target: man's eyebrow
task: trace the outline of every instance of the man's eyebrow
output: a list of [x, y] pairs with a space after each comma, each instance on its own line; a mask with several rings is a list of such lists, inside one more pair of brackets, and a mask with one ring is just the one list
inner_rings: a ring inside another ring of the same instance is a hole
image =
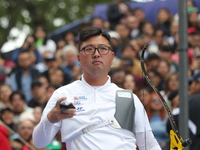
[[[96, 47], [94, 45], [90, 44], [87, 45], [83, 47], [87, 47], [89, 46]], [[105, 44], [99, 44], [99, 46], [108, 46]]]

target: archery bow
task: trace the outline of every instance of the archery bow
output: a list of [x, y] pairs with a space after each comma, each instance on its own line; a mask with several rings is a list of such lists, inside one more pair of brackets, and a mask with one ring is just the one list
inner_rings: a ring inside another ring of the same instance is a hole
[[170, 129], [170, 150], [181, 150], [185, 147], [191, 144], [191, 140], [189, 139], [183, 140], [179, 133], [176, 123], [166, 102], [163, 97], [153, 83], [150, 79], [145, 69], [144, 54], [147, 47], [147, 45], [145, 45], [142, 50], [142, 53], [140, 61], [141, 61], [141, 65], [143, 73], [146, 79], [150, 85], [156, 93], [158, 96], [166, 111], [168, 115], [169, 119], [172, 129], [171, 131]]

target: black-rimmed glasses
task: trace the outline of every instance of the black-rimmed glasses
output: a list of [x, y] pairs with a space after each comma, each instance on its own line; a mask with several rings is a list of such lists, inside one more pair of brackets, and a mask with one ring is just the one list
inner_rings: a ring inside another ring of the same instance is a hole
[[83, 52], [87, 55], [91, 55], [95, 54], [96, 50], [100, 53], [99, 54], [103, 55], [107, 55], [109, 52], [110, 49], [111, 51], [111, 47], [107, 46], [94, 47], [92, 46], [87, 46], [83, 48], [79, 51], [85, 51]]

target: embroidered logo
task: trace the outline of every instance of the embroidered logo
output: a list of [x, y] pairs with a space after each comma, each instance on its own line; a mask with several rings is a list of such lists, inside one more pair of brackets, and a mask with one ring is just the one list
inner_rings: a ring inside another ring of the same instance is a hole
[[131, 98], [131, 93], [127, 92], [118, 92], [118, 97]]
[[74, 96], [74, 100], [79, 100], [79, 101], [83, 100], [87, 100], [88, 99], [84, 96]]
[[80, 105], [81, 103], [81, 102], [77, 100], [78, 101], [74, 101], [74, 105]]
[[86, 110], [82, 107], [77, 107], [76, 111], [79, 112], [84, 111]]

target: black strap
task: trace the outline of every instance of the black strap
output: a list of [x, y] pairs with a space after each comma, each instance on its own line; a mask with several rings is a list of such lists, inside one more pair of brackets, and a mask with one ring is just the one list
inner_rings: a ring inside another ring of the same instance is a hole
[[132, 132], [134, 132], [134, 122], [135, 108], [133, 96], [133, 94], [131, 90], [117, 90], [116, 93], [116, 108], [115, 117], [118, 122], [122, 128], [129, 130]]

